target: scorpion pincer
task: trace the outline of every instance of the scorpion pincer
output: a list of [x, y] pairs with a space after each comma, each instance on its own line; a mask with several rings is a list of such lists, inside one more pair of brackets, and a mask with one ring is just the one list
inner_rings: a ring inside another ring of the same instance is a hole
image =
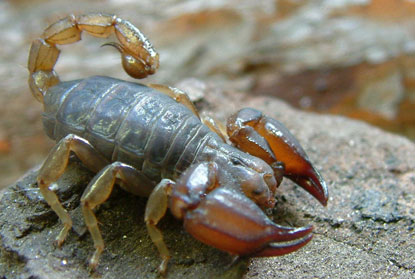
[[132, 194], [148, 197], [145, 214], [145, 222], [150, 236], [162, 259], [159, 269], [160, 273], [165, 273], [170, 255], [157, 224], [168, 208], [176, 218], [183, 220], [185, 230], [200, 241], [236, 256], [268, 257], [286, 254], [296, 250], [308, 243], [312, 237], [312, 226], [293, 228], [274, 224], [261, 210], [274, 207], [276, 190], [283, 177], [288, 177], [306, 190], [325, 206], [328, 199], [327, 186], [318, 172], [312, 165], [299, 143], [281, 123], [252, 108], [242, 109], [229, 118], [226, 126], [208, 117], [200, 117], [187, 95], [176, 88], [155, 84], [145, 85], [99, 76], [73, 81], [61, 82], [54, 68], [60, 52], [57, 46], [80, 41], [82, 30], [96, 37], [107, 37], [114, 32], [118, 42], [108, 43], [121, 53], [123, 69], [133, 78], [143, 78], [154, 73], [159, 65], [159, 56], [145, 36], [131, 23], [112, 15], [98, 13], [78, 16], [71, 15], [50, 25], [39, 38], [32, 42], [28, 63], [30, 88], [35, 98], [44, 104], [44, 112], [42, 118], [47, 135], [57, 142], [40, 169], [36, 180], [43, 197], [64, 224], [56, 240], [58, 245], [62, 244], [72, 226], [71, 218], [49, 186], [59, 178], [65, 170], [71, 153], [75, 154], [85, 166], [97, 173], [82, 195], [81, 206], [86, 225], [93, 239], [95, 251], [90, 261], [90, 268], [96, 269], [104, 244], [93, 209], [104, 202], [109, 196], [115, 183]]

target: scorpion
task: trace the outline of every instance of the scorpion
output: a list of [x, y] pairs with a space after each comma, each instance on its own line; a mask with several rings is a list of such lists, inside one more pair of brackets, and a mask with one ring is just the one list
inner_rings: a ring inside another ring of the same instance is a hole
[[207, 116], [200, 117], [196, 109], [187, 94], [176, 88], [155, 84], [144, 85], [103, 76], [95, 76], [78, 80], [61, 82], [54, 68], [60, 54], [59, 45], [71, 44], [80, 40], [82, 31], [96, 37], [105, 38], [114, 33], [118, 41], [105, 44], [116, 48], [121, 55], [123, 69], [132, 77], [139, 79], [155, 73], [159, 65], [159, 55], [144, 34], [131, 23], [114, 15], [98, 13], [77, 16], [71, 15], [57, 21], [46, 28], [41, 36], [32, 42], [28, 60], [29, 86], [35, 98], [44, 105], [42, 120], [46, 134], [57, 143], [40, 167], [37, 177], [38, 187], [46, 202], [58, 216], [63, 226], [56, 239], [56, 245], [61, 246], [72, 226], [71, 217], [61, 204], [57, 195], [50, 187], [65, 172], [71, 153], [75, 155], [84, 165], [96, 174], [84, 191], [80, 202], [85, 224], [92, 237], [95, 250], [89, 261], [89, 267], [95, 271], [104, 248], [104, 242], [93, 210], [108, 199], [115, 184], [130, 193], [148, 198], [144, 217], [149, 236], [159, 252], [161, 259], [158, 271], [164, 275], [171, 256], [157, 225], [168, 209], [177, 218], [183, 220], [185, 230], [197, 240], [231, 254], [236, 258], [241, 256], [264, 257], [283, 255], [297, 250], [307, 244], [312, 238], [312, 225], [296, 228], [276, 224], [264, 213], [264, 209], [274, 207], [276, 190], [283, 178], [287, 177], [306, 190], [325, 206], [328, 200], [328, 190], [325, 182], [296, 139], [283, 124], [253, 108], [244, 108], [229, 117], [225, 125]]

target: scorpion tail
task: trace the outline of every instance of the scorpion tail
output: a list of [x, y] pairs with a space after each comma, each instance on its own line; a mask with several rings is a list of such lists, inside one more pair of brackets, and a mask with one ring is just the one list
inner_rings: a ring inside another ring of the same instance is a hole
[[120, 52], [122, 56], [122, 64], [125, 71], [131, 76], [135, 78], [142, 78], [152, 74], [156, 71], [159, 66], [159, 55], [154, 49], [151, 44], [141, 31], [129, 22], [114, 15], [99, 13], [91, 13], [84, 15], [76, 16], [70, 15], [52, 24], [45, 29], [41, 37], [33, 41], [30, 51], [28, 60], [29, 80], [29, 86], [35, 98], [39, 101], [43, 103], [43, 97], [48, 89], [60, 82], [58, 75], [55, 71], [54, 68], [59, 56], [60, 51], [57, 46], [70, 44], [81, 40], [81, 33], [84, 31], [97, 38], [108, 37], [111, 33], [115, 33], [119, 43], [108, 43], [103, 45], [110, 45], [116, 47]]

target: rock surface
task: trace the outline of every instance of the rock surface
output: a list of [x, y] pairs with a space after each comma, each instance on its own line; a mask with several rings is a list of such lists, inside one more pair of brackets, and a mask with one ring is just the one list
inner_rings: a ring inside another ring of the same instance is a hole
[[[249, 97], [231, 90], [220, 90], [210, 87], [210, 91], [199, 105], [209, 108], [208, 111], [221, 120], [238, 108], [246, 106], [254, 107], [283, 122], [296, 136], [329, 185], [330, 197], [328, 207], [324, 208], [305, 192], [288, 181], [283, 183], [278, 194], [278, 203], [272, 214], [276, 222], [283, 225], [300, 226], [313, 223], [315, 230], [314, 240], [301, 250], [286, 256], [274, 258], [252, 259], [246, 269], [247, 260], [228, 267], [231, 260], [229, 256], [197, 242], [184, 232], [180, 223], [168, 215], [159, 225], [166, 236], [166, 242], [171, 249], [173, 258], [169, 267], [168, 278], [269, 278], [413, 278], [415, 274], [415, 145], [408, 140], [379, 130], [368, 125], [338, 117], [327, 116], [298, 112], [276, 99], [265, 97]], [[61, 249], [54, 248], [51, 243], [61, 227], [55, 215], [43, 201], [35, 184], [35, 172], [29, 172], [25, 178], [3, 192], [0, 203], [0, 278], [86, 278], [88, 274], [86, 262], [93, 251], [92, 239], [84, 230], [79, 212], [79, 196], [92, 175], [75, 160], [60, 181], [59, 196], [74, 216], [76, 225]], [[145, 200], [127, 194], [117, 189], [110, 198], [97, 212], [106, 245], [99, 269], [91, 278], [157, 278], [155, 270], [159, 262], [158, 253], [148, 238], [143, 221]]]
[[[75, 225], [61, 249], [56, 248], [51, 244], [61, 229], [61, 225], [56, 216], [45, 203], [35, 184], [36, 171], [30, 173], [4, 193], [0, 207], [1, 240], [0, 255], [0, 278], [34, 278], [38, 279], [55, 278], [102, 278], [158, 278], [156, 270], [160, 261], [157, 251], [148, 236], [143, 218], [146, 200], [128, 194], [116, 188], [109, 201], [100, 207], [96, 217], [103, 223], [100, 227], [106, 244], [105, 252], [102, 256], [99, 267], [95, 273], [90, 274], [87, 267], [87, 261], [94, 251], [92, 240], [84, 225], [79, 205], [79, 200], [83, 189], [92, 177], [91, 173], [76, 162], [72, 162], [59, 182], [59, 196], [72, 215]], [[243, 261], [228, 270], [231, 258], [217, 250], [203, 245], [184, 233], [180, 224], [171, 215], [162, 220], [160, 225], [173, 256], [167, 278], [240, 278], [246, 268], [247, 260]]]

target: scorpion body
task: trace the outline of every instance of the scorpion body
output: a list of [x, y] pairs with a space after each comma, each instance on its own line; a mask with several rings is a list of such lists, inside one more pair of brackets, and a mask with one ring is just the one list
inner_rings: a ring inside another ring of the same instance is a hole
[[[206, 157], [207, 146], [217, 146], [222, 140], [206, 126], [188, 108], [162, 93], [147, 86], [106, 77], [97, 77], [80, 80], [60, 83], [49, 90], [44, 99], [45, 111], [42, 118], [48, 136], [57, 141], [70, 134], [75, 134], [87, 140], [110, 162], [118, 161], [130, 165], [139, 170], [155, 184], [163, 178], [175, 179], [193, 163], [201, 161]], [[222, 144], [228, 148], [232, 146]]]
[[97, 37], [107, 37], [113, 32], [120, 43], [106, 43], [120, 51], [124, 70], [133, 78], [142, 78], [154, 73], [159, 65], [159, 56], [145, 36], [131, 23], [113, 15], [99, 14], [88, 14], [79, 16], [71, 15], [49, 26], [39, 38], [32, 42], [28, 63], [30, 88], [34, 97], [44, 104], [43, 121], [46, 133], [57, 142], [40, 169], [37, 178], [39, 188], [46, 201], [62, 222], [63, 227], [56, 239], [57, 245], [61, 246], [72, 226], [72, 219], [50, 187], [64, 172], [72, 152], [89, 168], [97, 173], [88, 185], [81, 198], [81, 206], [86, 225], [94, 241], [95, 251], [90, 261], [90, 268], [95, 269], [98, 265], [100, 256], [105, 248], [94, 209], [108, 199], [115, 184], [134, 194], [149, 197], [144, 216], [148, 232], [162, 259], [158, 271], [165, 274], [170, 255], [157, 224], [169, 208], [175, 217], [184, 221], [184, 228], [195, 238], [207, 244], [237, 256], [249, 255], [259, 257], [283, 255], [295, 251], [308, 243], [312, 237], [312, 227], [293, 228], [281, 226], [272, 222], [261, 209], [275, 206], [275, 193], [284, 176], [291, 179], [315, 197], [321, 204], [326, 205], [328, 200], [327, 186], [317, 170], [313, 167], [303, 149], [291, 133], [279, 122], [252, 108], [242, 109], [229, 118], [226, 127], [210, 118], [200, 116], [186, 94], [175, 88], [155, 84], [145, 85], [99, 76], [73, 81], [61, 82], [54, 68], [60, 52], [56, 45], [70, 44], [80, 40], [83, 31]]

